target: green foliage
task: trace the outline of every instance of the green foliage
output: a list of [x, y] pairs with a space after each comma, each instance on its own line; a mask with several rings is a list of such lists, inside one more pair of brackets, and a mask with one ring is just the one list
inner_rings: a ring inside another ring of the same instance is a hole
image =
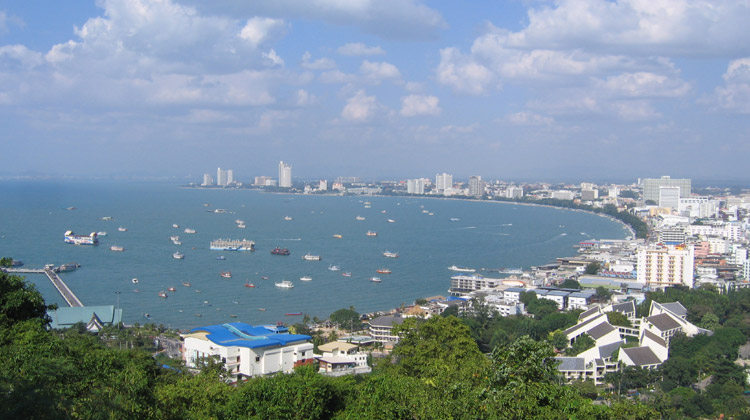
[[0, 272], [0, 329], [7, 328], [16, 323], [32, 319], [42, 320], [45, 324], [49, 321], [46, 316], [47, 307], [42, 296], [36, 289], [34, 285], [26, 282], [23, 278], [2, 272]]
[[0, 259], [0, 267], [10, 268], [12, 265], [13, 259], [9, 257], [3, 257], [1, 258]]
[[573, 279], [565, 279], [560, 285], [561, 288], [574, 289], [581, 289], [580, 283], [577, 281]]
[[598, 273], [601, 268], [601, 264], [598, 262], [591, 262], [586, 265], [584, 272], [584, 274], [590, 275], [594, 275]]
[[600, 286], [596, 288], [596, 292], [594, 296], [596, 300], [603, 301], [609, 301], [612, 295], [612, 292], [602, 286]]
[[592, 400], [598, 398], [598, 392], [596, 387], [593, 381], [589, 380], [585, 381], [574, 381], [569, 385], [578, 392], [582, 397], [587, 398]]
[[567, 336], [563, 331], [558, 330], [552, 333], [550, 341], [554, 348], [561, 351], [568, 347], [569, 343]]
[[572, 356], [577, 355], [595, 346], [595, 340], [587, 334], [583, 334], [576, 338], [568, 352]]
[[630, 321], [623, 313], [615, 311], [611, 311], [606, 313], [609, 323], [613, 325], [627, 327], [633, 327]]
[[329, 319], [332, 323], [340, 328], [351, 331], [355, 331], [361, 328], [360, 314], [355, 311], [353, 307], [348, 308], [350, 309], [340, 309], [336, 311], [330, 315]]

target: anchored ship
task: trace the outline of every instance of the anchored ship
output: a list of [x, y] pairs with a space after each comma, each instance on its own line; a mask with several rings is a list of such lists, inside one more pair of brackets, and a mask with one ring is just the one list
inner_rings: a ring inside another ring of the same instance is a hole
[[64, 242], [66, 243], [78, 245], [98, 245], [97, 233], [93, 232], [89, 235], [76, 235], [71, 231], [66, 231], [64, 237]]
[[218, 239], [210, 242], [210, 250], [237, 251], [255, 251], [255, 242], [244, 239], [240, 240], [224, 239]]

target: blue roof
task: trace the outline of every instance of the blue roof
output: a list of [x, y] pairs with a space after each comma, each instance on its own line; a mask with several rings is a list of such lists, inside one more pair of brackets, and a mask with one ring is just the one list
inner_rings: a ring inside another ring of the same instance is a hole
[[310, 335], [281, 333], [288, 330], [284, 327], [280, 328], [275, 326], [252, 326], [248, 324], [240, 322], [193, 328], [190, 333], [203, 332], [207, 332], [206, 338], [216, 344], [227, 347], [231, 346], [253, 348], [276, 347], [286, 346], [291, 343], [311, 340]]
[[94, 315], [105, 325], [116, 325], [122, 321], [122, 308], [117, 308], [113, 305], [102, 305], [100, 306], [66, 307], [61, 307], [55, 310], [48, 310], [47, 314], [52, 320], [50, 327], [54, 329], [67, 328], [79, 322], [88, 323]]

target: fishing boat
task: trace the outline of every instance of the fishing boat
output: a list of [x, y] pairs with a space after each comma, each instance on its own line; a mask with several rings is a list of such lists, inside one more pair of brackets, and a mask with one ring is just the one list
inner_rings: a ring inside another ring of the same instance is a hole
[[352, 273], [350, 272], [344, 272], [343, 271], [342, 276], [347, 277], [351, 277], [352, 275]]
[[127, 230], [128, 229], [122, 226], [120, 226], [119, 228], [118, 226], [118, 231], [122, 232], [126, 232]]
[[134, 284], [138, 284], [139, 282], [138, 278], [132, 278], [131, 281]]
[[97, 231], [97, 236], [106, 236], [109, 234], [105, 231], [99, 231], [98, 233]]
[[216, 259], [219, 260], [226, 260], [226, 257], [222, 255], [223, 256], [217, 256]]
[[333, 236], [334, 238], [341, 239], [342, 237], [342, 235], [340, 234], [334, 234]]
[[258, 308], [258, 312], [259, 311], [265, 312], [267, 310], [264, 308]]
[[449, 220], [452, 222], [456, 222], [460, 221], [460, 218], [451, 217]]
[[167, 290], [171, 292], [175, 292], [176, 290], [176, 288], [172, 286], [170, 288], [169, 286]]
[[357, 216], [356, 215], [355, 220], [360, 221], [364, 221], [365, 219], [366, 218], [361, 216]]
[[175, 228], [179, 228], [179, 225], [177, 224], [172, 224], [172, 227]]
[[116, 245], [109, 246], [111, 251], [120, 252], [124, 251], [124, 247]]
[[387, 250], [383, 252], [383, 254], [384, 256], [390, 258], [398, 258], [399, 256], [399, 254], [395, 252], [391, 252]]
[[283, 288], [287, 288], [289, 289], [294, 287], [293, 283], [291, 281], [285, 280], [280, 281], [282, 282], [276, 282], [275, 285], [276, 287]]
[[247, 283], [246, 282], [245, 287], [250, 288], [255, 288], [256, 286], [252, 283]]
[[186, 281], [185, 281], [181, 283], [183, 284], [182, 285], [185, 287], [191, 287], [191, 283]]
[[184, 233], [189, 234], [194, 234], [196, 233], [195, 229], [187, 228], [184, 231]]
[[329, 265], [328, 270], [333, 271], [339, 271], [342, 269], [339, 266], [335, 265]]
[[390, 269], [386, 268], [379, 268], [375, 271], [378, 273], [383, 274], [390, 274], [393, 272]]
[[312, 277], [310, 276], [302, 276], [301, 278], [300, 276], [300, 281], [311, 281], [312, 279]]
[[167, 298], [168, 296], [166, 292], [164, 291], [160, 291], [159, 293], [158, 291], [158, 296], [162, 298]]
[[271, 249], [271, 254], [274, 255], [281, 255], [286, 256], [290, 255], [290, 252], [287, 248], [283, 248], [277, 247], [272, 250]]
[[301, 316], [302, 314], [302, 312], [288, 312], [290, 313], [285, 313], [286, 316]]
[[373, 236], [371, 237], [377, 236], [377, 232], [369, 230], [366, 232], [366, 236]]
[[229, 316], [232, 318], [237, 318], [237, 315], [235, 314], [230, 314]]
[[284, 219], [286, 221], [290, 221], [294, 219], [290, 216], [285, 216]]
[[219, 273], [221, 274], [219, 275], [224, 278], [231, 278], [232, 276], [231, 272], [227, 271]]
[[269, 278], [269, 276], [261, 276], [261, 279], [266, 280], [270, 279]]
[[382, 280], [378, 277], [374, 276], [369, 278], [369, 281], [374, 282], [382, 282]]
[[308, 261], [319, 261], [322, 259], [321, 256], [317, 255], [313, 255], [309, 253], [307, 253], [301, 258]]
[[388, 219], [386, 220], [390, 223], [395, 223], [395, 220], [393, 219]]
[[173, 258], [176, 259], [184, 259], [184, 254], [183, 254], [178, 251], [174, 253], [173, 254]]

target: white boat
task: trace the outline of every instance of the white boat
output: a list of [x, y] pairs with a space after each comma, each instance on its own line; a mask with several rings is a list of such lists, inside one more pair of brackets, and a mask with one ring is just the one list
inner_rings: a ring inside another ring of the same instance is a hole
[[286, 221], [290, 221], [294, 219], [290, 216], [285, 216], [284, 219]]
[[114, 218], [110, 216], [106, 216], [99, 218], [104, 221], [114, 221]]
[[386, 214], [386, 210], [382, 210], [381, 212], [382, 214]]
[[139, 282], [138, 278], [132, 278], [131, 281], [134, 284], [138, 284]]
[[448, 267], [449, 270], [459, 272], [467, 272], [472, 273], [476, 272], [476, 269], [465, 267], [460, 267], [455, 265], [451, 265], [453, 266]]
[[365, 217], [360, 216], [356, 216], [355, 219], [356, 220], [361, 221], [365, 220]]
[[330, 265], [328, 268], [328, 270], [333, 271], [339, 271], [342, 269], [339, 266], [335, 265]]
[[116, 245], [112, 245], [111, 247], [110, 245], [110, 250], [113, 251], [120, 252], [124, 251], [124, 247]]
[[395, 220], [393, 219], [388, 219], [387, 221], [390, 223], [395, 223]]
[[280, 282], [276, 282], [275, 285], [276, 287], [285, 288], [293, 288], [294, 286], [292, 282], [287, 280], [283, 280]]
[[182, 245], [182, 242], [178, 240], [176, 240], [172, 242], [174, 243], [172, 244], [177, 245]]
[[173, 241], [179, 241], [180, 239], [181, 238], [177, 235], [172, 235], [174, 236], [170, 236], [170, 240]]
[[383, 254], [385, 257], [392, 258], [397, 258], [399, 257], [398, 253], [394, 252], [391, 252], [386, 250]]
[[460, 221], [460, 218], [457, 218], [453, 217], [449, 219], [451, 222], [455, 222]]
[[243, 228], [242, 229], [246, 228], [246, 225], [244, 223], [241, 223], [237, 224], [238, 229], [239, 228]]
[[190, 228], [186, 228], [184, 231], [184, 233], [191, 234], [195, 234], [196, 232], [195, 230]]
[[379, 282], [383, 281], [378, 277], [374, 276], [369, 278], [369, 281], [374, 282]]
[[109, 234], [105, 231], [99, 231], [98, 233], [97, 231], [97, 236], [106, 236]]
[[312, 277], [310, 276], [302, 276], [301, 278], [300, 276], [300, 281], [311, 281], [312, 279]]
[[321, 256], [317, 255], [313, 255], [308, 253], [301, 258], [308, 261], [319, 261], [322, 259]]
[[183, 254], [179, 252], [175, 252], [174, 254], [173, 252], [173, 258], [176, 259], [184, 259], [184, 254]]
[[118, 231], [123, 232], [127, 231], [127, 228], [120, 226], [119, 228], [118, 226]]
[[366, 233], [367, 236], [377, 236], [377, 232], [369, 230]]
[[179, 228], [179, 225], [177, 224], [173, 224], [172, 227], [175, 228]]

